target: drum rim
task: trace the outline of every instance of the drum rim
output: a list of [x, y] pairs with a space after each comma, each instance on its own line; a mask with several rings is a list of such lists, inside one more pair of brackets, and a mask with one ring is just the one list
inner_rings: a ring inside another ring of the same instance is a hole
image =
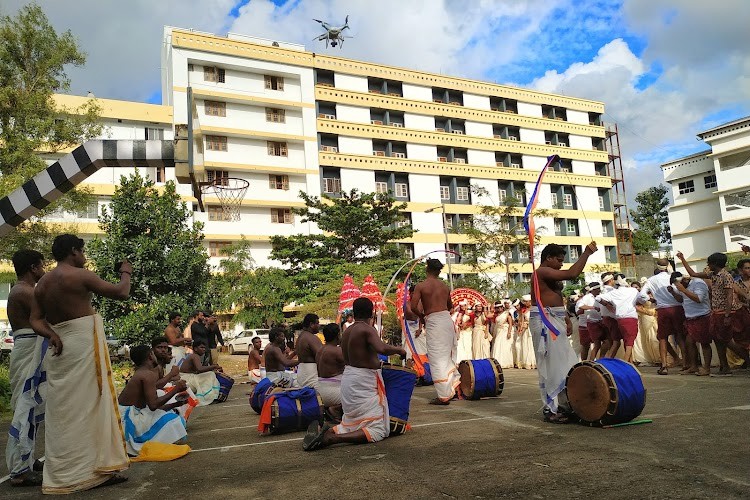
[[415, 375], [417, 375], [417, 374], [416, 370], [414, 370], [408, 367], [390, 364], [385, 363], [381, 361], [381, 370], [390, 370], [403, 371], [411, 373]]
[[616, 381], [611, 372], [599, 362], [589, 360], [585, 360], [575, 364], [570, 370], [566, 378], [566, 393], [567, 391], [568, 381], [571, 375], [576, 368], [582, 366], [590, 367], [601, 374], [610, 389], [610, 398], [604, 416], [597, 420], [587, 420], [578, 415], [581, 420], [590, 424], [595, 424], [604, 425], [604, 419], [615, 415], [619, 404], [619, 389]]
[[[469, 367], [470, 373], [470, 393], [463, 391], [463, 387], [461, 387], [464, 396], [469, 399], [473, 397], [475, 390], [475, 383], [476, 383], [474, 370], [474, 366], [472, 362], [470, 362], [474, 360], [462, 360], [459, 365], [466, 363]], [[459, 372], [459, 386], [461, 386], [460, 381], [460, 369]]]
[[504, 388], [504, 376], [502, 370], [502, 368], [499, 363], [494, 357], [486, 358], [492, 361], [492, 368], [495, 373], [497, 382], [497, 394], [498, 398], [501, 395]]

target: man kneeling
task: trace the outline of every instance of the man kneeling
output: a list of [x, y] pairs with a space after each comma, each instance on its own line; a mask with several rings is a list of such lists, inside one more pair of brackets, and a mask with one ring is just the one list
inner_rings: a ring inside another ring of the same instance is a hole
[[321, 447], [339, 443], [363, 443], [380, 441], [389, 435], [389, 414], [378, 354], [390, 355], [397, 354], [404, 358], [406, 354], [404, 349], [383, 343], [374, 327], [370, 324], [373, 314], [373, 304], [368, 298], [357, 298], [353, 304], [355, 323], [345, 331], [342, 341], [343, 358], [346, 364], [341, 381], [341, 401], [344, 413], [340, 424], [332, 428], [327, 425], [320, 427], [318, 422], [311, 423], [303, 442], [303, 447], [307, 452]]
[[345, 363], [342, 350], [340, 346], [340, 329], [337, 323], [331, 323], [324, 326], [322, 330], [326, 343], [321, 347], [316, 356], [318, 379], [318, 391], [328, 416], [337, 422], [340, 420], [342, 414], [341, 403], [341, 378], [345, 368]]
[[152, 441], [170, 444], [183, 442], [187, 435], [184, 420], [176, 413], [171, 410], [184, 404], [186, 399], [178, 398], [176, 403], [167, 403], [174, 396], [186, 390], [185, 381], [177, 381], [174, 387], [163, 396], [158, 397], [156, 391], [157, 375], [154, 371], [156, 364], [156, 358], [149, 346], [141, 345], [130, 349], [131, 359], [136, 366], [136, 371], [119, 396], [118, 401], [125, 434], [128, 455], [136, 456], [145, 442]]

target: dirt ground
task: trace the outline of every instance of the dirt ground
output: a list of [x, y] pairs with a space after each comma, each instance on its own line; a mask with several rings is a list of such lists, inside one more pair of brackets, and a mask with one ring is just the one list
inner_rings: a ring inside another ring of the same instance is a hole
[[[536, 371], [505, 370], [506, 388], [500, 398], [455, 402], [444, 408], [426, 404], [434, 394], [433, 387], [416, 387], [411, 406], [412, 431], [377, 444], [333, 447], [310, 453], [301, 451], [302, 432], [261, 438], [256, 431], [258, 417], [248, 406], [246, 378], [238, 378], [227, 403], [195, 409], [189, 424], [189, 443], [194, 451], [182, 459], [166, 463], [135, 463], [128, 472], [129, 481], [118, 486], [90, 491], [68, 497], [97, 499], [190, 498], [281, 498], [285, 497], [353, 499], [368, 498], [558, 498], [635, 499], [750, 498], [750, 472], [748, 420], [750, 413], [750, 371], [736, 371], [732, 378], [700, 378], [693, 376], [656, 376], [656, 368], [643, 368], [642, 372], [648, 392], [647, 404], [641, 418], [652, 418], [654, 423], [604, 430], [576, 425], [555, 425], [542, 423]], [[39, 498], [39, 489], [15, 490], [6, 483], [0, 484], [0, 497], [19, 499]], [[239, 372], [245, 357], [223, 355], [222, 362], [229, 372]], [[4, 449], [6, 437], [3, 432], [0, 444]]]

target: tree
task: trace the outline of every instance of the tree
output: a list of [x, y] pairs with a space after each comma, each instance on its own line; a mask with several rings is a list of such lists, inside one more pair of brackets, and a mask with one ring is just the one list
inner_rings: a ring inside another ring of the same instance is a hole
[[632, 234], [633, 248], [636, 255], [648, 254], [659, 249], [659, 242], [648, 232], [639, 228], [634, 230]]
[[668, 188], [662, 184], [652, 187], [637, 194], [635, 199], [637, 207], [633, 210], [630, 210], [630, 214], [639, 231], [644, 233], [639, 236], [641, 243], [648, 243], [646, 236], [659, 243], [671, 243], [671, 234], [667, 209], [670, 203], [668, 197]]
[[415, 232], [410, 225], [397, 225], [402, 219], [401, 211], [407, 207], [405, 203], [397, 204], [391, 194], [371, 193], [359, 193], [357, 189], [352, 189], [349, 193], [341, 192], [339, 198], [334, 198], [324, 194], [321, 199], [301, 191], [299, 195], [305, 203], [305, 208], [293, 209], [295, 214], [302, 216], [302, 222], [314, 222], [324, 234], [296, 235], [288, 237], [276, 236], [271, 238], [272, 250], [271, 257], [288, 265], [294, 270], [333, 263], [338, 261], [361, 262], [375, 254], [390, 241], [410, 237]]
[[105, 235], [103, 239], [96, 239], [88, 245], [88, 253], [98, 273], [106, 280], [117, 282], [116, 263], [126, 257], [130, 260], [134, 267], [130, 298], [125, 301], [97, 298], [98, 309], [115, 335], [130, 342], [149, 342], [153, 336], [161, 333], [166, 325], [168, 314], [174, 310], [185, 314], [198, 306], [204, 307], [206, 298], [206, 285], [209, 279], [208, 257], [203, 247], [202, 224], [191, 222], [191, 213], [180, 199], [173, 182], [167, 182], [162, 193], [154, 187], [153, 181], [144, 178], [137, 172], [128, 178], [122, 176], [109, 207], [103, 210], [98, 222]]
[[[70, 30], [58, 36], [39, 5], [30, 4], [21, 8], [17, 16], [13, 18], [7, 16], [0, 18], [0, 145], [0, 196], [6, 196], [47, 166], [38, 153], [52, 153], [78, 145], [102, 132], [98, 121], [100, 109], [93, 99], [81, 107], [73, 109], [56, 106], [52, 94], [68, 91], [70, 82], [65, 71], [65, 65], [82, 66], [86, 60]], [[52, 238], [68, 228], [47, 225], [39, 220], [45, 215], [59, 209], [74, 211], [84, 208], [90, 201], [87, 191], [79, 189], [68, 193], [60, 200], [41, 211], [38, 215], [23, 223], [10, 235], [3, 238], [3, 248], [0, 257], [7, 258], [16, 250], [24, 247], [49, 249]]]
[[[529, 239], [523, 225], [524, 208], [518, 198], [509, 196], [499, 205], [481, 205], [480, 213], [472, 217], [470, 222], [457, 229], [470, 236], [475, 246], [472, 251], [466, 255], [466, 262], [471, 265], [474, 270], [481, 274], [486, 273], [492, 268], [501, 265], [505, 270], [505, 279], [503, 287], [504, 295], [509, 295], [512, 289], [510, 275], [510, 265], [514, 255], [518, 256], [519, 262], [525, 255], [528, 260], [530, 246]], [[535, 209], [531, 215], [533, 217], [554, 217], [556, 212], [546, 209]], [[479, 199], [490, 197], [486, 189], [473, 185], [472, 190]], [[534, 244], [538, 246], [540, 239], [540, 232], [545, 229], [541, 225], [537, 230]]]

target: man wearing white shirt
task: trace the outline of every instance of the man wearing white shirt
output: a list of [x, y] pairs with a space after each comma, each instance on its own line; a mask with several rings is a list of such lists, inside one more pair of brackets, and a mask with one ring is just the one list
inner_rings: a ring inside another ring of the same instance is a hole
[[614, 314], [617, 325], [612, 345], [606, 357], [614, 358], [620, 346], [620, 340], [623, 341], [625, 352], [625, 361], [631, 362], [633, 346], [638, 333], [638, 316], [635, 306], [638, 295], [638, 290], [629, 286], [622, 275], [617, 280], [618, 287], [600, 295], [597, 299], [612, 313]]
[[587, 358], [592, 361], [596, 359], [601, 347], [602, 341], [605, 336], [604, 330], [601, 324], [601, 315], [598, 309], [596, 309], [596, 297], [601, 291], [601, 285], [597, 282], [592, 282], [587, 287], [589, 291], [582, 300], [581, 304], [576, 306], [578, 314], [585, 314], [588, 337], [592, 346]]
[[601, 295], [612, 291], [615, 287], [615, 275], [611, 273], [605, 273], [601, 275], [602, 281], [601, 294], [596, 299], [601, 317], [601, 324], [605, 333], [605, 337], [602, 341], [602, 353], [601, 357], [607, 357], [611, 347], [614, 344], [615, 340], [620, 338], [618, 325], [614, 313], [610, 311], [607, 307], [601, 305], [600, 299]]
[[588, 359], [588, 355], [591, 343], [591, 339], [588, 332], [587, 313], [581, 310], [581, 306], [586, 305], [589, 301], [588, 297], [590, 297], [591, 306], [593, 303], [593, 297], [590, 293], [587, 285], [584, 289], [584, 294], [575, 302], [575, 313], [578, 318], [579, 328], [579, 342], [581, 346], [581, 359], [584, 360]]
[[[687, 340], [687, 349], [686, 360], [690, 365], [679, 373], [688, 374], [694, 373], [698, 376], [709, 376], [712, 357], [710, 323], [711, 310], [710, 306], [709, 287], [702, 279], [683, 276], [679, 273], [673, 273], [679, 277], [669, 289], [677, 301], [682, 303], [686, 318]], [[696, 360], [697, 350], [696, 344], [700, 345], [703, 355], [703, 365], [698, 369]]]
[[679, 345], [683, 348], [685, 335], [684, 324], [685, 316], [683, 307], [668, 290], [670, 286], [670, 275], [667, 271], [668, 263], [667, 259], [658, 259], [656, 263], [657, 267], [654, 275], [649, 278], [642, 287], [639, 297], [639, 303], [651, 300], [647, 293], [651, 293], [656, 304], [657, 314], [657, 336], [659, 343], [661, 366], [657, 373], [661, 375], [667, 375], [667, 351], [671, 349], [670, 353], [676, 360], [680, 360], [668, 342], [669, 335], [674, 335]]

